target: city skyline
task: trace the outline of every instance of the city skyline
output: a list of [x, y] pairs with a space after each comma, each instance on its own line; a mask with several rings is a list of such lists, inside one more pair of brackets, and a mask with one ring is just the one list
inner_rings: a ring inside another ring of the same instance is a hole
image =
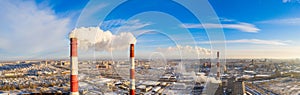
[[[219, 18], [207, 18], [210, 19], [218, 19], [222, 25], [214, 23], [197, 23], [191, 18], [184, 18], [185, 14], [179, 14], [183, 11], [174, 10], [168, 11], [178, 15], [179, 18], [175, 19], [170, 16], [160, 12], [146, 12], [127, 19], [131, 12], [136, 11], [140, 11], [151, 10], [147, 8], [141, 9], [132, 9], [132, 11], [117, 11], [106, 17], [105, 21], [97, 21], [97, 17], [103, 16], [99, 14], [92, 14], [99, 12], [122, 0], [110, 1], [91, 1], [100, 5], [94, 6], [87, 1], [73, 2], [55, 0], [53, 1], [45, 1], [39, 0], [37, 1], [1, 1], [1, 18], [0, 26], [0, 60], [15, 59], [37, 59], [60, 58], [68, 58], [69, 43], [68, 38], [69, 33], [75, 28], [86, 27], [98, 27], [104, 31], [109, 31], [114, 35], [119, 35], [118, 32], [128, 32], [145, 33], [149, 34], [137, 37], [137, 58], [148, 58], [151, 53], [156, 52], [171, 51], [169, 52], [177, 51], [176, 47], [181, 46], [181, 50], [189, 50], [200, 49], [204, 51], [200, 58], [207, 58], [211, 57], [204, 52], [210, 51], [210, 44], [214, 44], [222, 43], [222, 41], [210, 41], [204, 28], [211, 29], [219, 29], [223, 28], [224, 35], [226, 40], [226, 58], [300, 58], [300, 44], [297, 43], [300, 39], [297, 37], [300, 33], [298, 32], [300, 23], [300, 13], [296, 11], [300, 9], [300, 3], [296, 0], [288, 0], [266, 1], [258, 0], [240, 1], [236, 0], [232, 2], [225, 0], [222, 1], [208, 0], [218, 17]], [[96, 51], [96, 56], [93, 50], [86, 51], [82, 50], [82, 57], [87, 56], [108, 58], [112, 55], [106, 51]], [[91, 13], [92, 16], [82, 23], [78, 23], [80, 19], [85, 19], [80, 12]], [[169, 34], [182, 44], [176, 45], [172, 40], [168, 38]], [[83, 8], [89, 4], [93, 10], [84, 10]], [[127, 52], [127, 48], [123, 51], [115, 53], [117, 54]], [[156, 3], [146, 3], [153, 7]], [[166, 3], [164, 6], [172, 6], [172, 4]], [[173, 55], [166, 58], [176, 58]], [[191, 33], [191, 37], [185, 33]], [[157, 1], [163, 3], [168, 1]], [[186, 55], [190, 57], [195, 55]], [[134, 6], [130, 4], [126, 6]], [[112, 24], [117, 26], [109, 26]]]

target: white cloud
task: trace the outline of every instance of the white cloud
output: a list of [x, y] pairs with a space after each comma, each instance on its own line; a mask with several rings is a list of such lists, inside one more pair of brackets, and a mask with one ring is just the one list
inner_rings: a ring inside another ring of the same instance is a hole
[[204, 28], [202, 29], [207, 28], [221, 28], [234, 29], [239, 30], [245, 32], [249, 32], [256, 33], [261, 30], [254, 25], [249, 23], [240, 22], [236, 24], [216, 24], [212, 23], [196, 24], [185, 24], [181, 25], [181, 27], [188, 28]]
[[295, 25], [299, 25], [300, 23], [300, 18], [286, 18], [284, 19], [276, 19], [264, 21], [258, 22], [261, 23], [276, 24], [280, 24]]
[[249, 44], [254, 44], [269, 45], [287, 45], [289, 41], [285, 41], [273, 40], [269, 40], [253, 39], [241, 39], [237, 40], [233, 40], [219, 41], [207, 41], [199, 42], [199, 44], [211, 44], [209, 43], [214, 44], [223, 43], [232, 44], [230, 43], [237, 44], [242, 44], [240, 43]]
[[142, 29], [150, 25], [152, 25], [152, 23], [148, 22], [141, 22], [141, 21], [137, 19], [133, 20], [129, 20], [127, 21], [122, 19], [118, 19], [116, 20], [112, 20], [106, 21], [101, 24], [101, 28], [105, 29], [104, 30], [108, 29], [112, 31], [113, 32], [131, 32], [132, 34], [137, 35], [150, 32], [152, 31], [156, 31], [157, 30], [151, 29]]
[[207, 49], [202, 47], [194, 46], [185, 45], [187, 46], [183, 46], [177, 45], [179, 46], [172, 47], [172, 46], [165, 48], [157, 48], [156, 50], [157, 52], [161, 52], [163, 54], [168, 58], [182, 58], [184, 59], [189, 58], [187, 59], [193, 58], [197, 58], [199, 54], [200, 55], [203, 57], [203, 56], [207, 56], [211, 54], [211, 50], [209, 49]]
[[300, 3], [300, 0], [282, 0], [283, 3]]
[[283, 3], [300, 3], [300, 0], [282, 0]]
[[121, 32], [120, 34], [114, 35], [109, 31], [104, 31], [102, 30], [98, 27], [90, 27], [84, 28], [86, 27], [82, 27], [73, 30], [70, 35], [70, 38], [75, 37], [78, 39], [78, 44], [79, 48], [86, 50], [90, 50], [103, 51], [107, 51], [120, 50], [127, 49], [131, 43], [135, 43], [136, 41], [135, 37], [129, 32]]
[[[0, 4], [0, 14], [1, 12], [0, 19], [0, 37], [2, 41], [6, 41], [4, 42], [8, 44], [0, 44], [0, 50], [5, 51], [7, 56], [22, 56], [24, 57], [33, 55], [39, 53], [39, 54], [44, 53], [57, 53], [52, 51], [57, 51], [61, 49], [67, 48], [68, 42], [65, 38], [66, 34], [70, 31], [68, 27], [70, 20], [67, 18], [61, 18], [57, 17], [53, 11], [49, 8], [39, 9], [34, 1], [21, 1], [3, 0]], [[41, 55], [46, 57], [47, 55]]]
[[221, 17], [219, 17], [219, 20], [222, 22], [235, 22], [237, 20], [225, 18]]
[[292, 1], [290, 0], [282, 0], [283, 3], [286, 3]]

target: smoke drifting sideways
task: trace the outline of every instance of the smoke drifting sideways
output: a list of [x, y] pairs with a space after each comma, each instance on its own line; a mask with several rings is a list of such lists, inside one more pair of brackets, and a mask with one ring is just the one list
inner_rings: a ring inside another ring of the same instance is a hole
[[128, 32], [122, 32], [118, 34], [113, 34], [109, 31], [104, 31], [102, 30], [98, 27], [79, 27], [81, 28], [76, 28], [69, 34], [69, 38], [77, 38], [78, 41], [78, 45], [79, 49], [87, 51], [89, 50], [102, 51], [106, 51], [110, 52], [116, 50], [123, 50], [128, 48], [129, 44], [134, 44], [136, 43], [136, 39], [132, 33]]
[[182, 52], [189, 53], [197, 53], [206, 55], [210, 55], [211, 54], [211, 50], [204, 48], [196, 46], [195, 47], [187, 45], [185, 46], [177, 45], [179, 46], [164, 48], [158, 48], [157, 51], [168, 53], [171, 53], [172, 52], [181, 50]]
[[[178, 45], [176, 46], [172, 46], [165, 48], [157, 48], [156, 51], [160, 52], [166, 55], [166, 57], [174, 58], [178, 58], [191, 59], [198, 58], [197, 54], [198, 55], [199, 55], [204, 58], [205, 57], [210, 57], [212, 51], [210, 49], [202, 48], [204, 47], [194, 46], [186, 45], [184, 46]], [[181, 53], [178, 52], [181, 51]]]

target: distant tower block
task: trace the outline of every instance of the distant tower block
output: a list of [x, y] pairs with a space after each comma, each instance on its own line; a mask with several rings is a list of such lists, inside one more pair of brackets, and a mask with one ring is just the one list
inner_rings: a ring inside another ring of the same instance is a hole
[[135, 74], [134, 76], [135, 72], [135, 68], [134, 53], [134, 44], [130, 44], [130, 60], [131, 64], [130, 71], [130, 95], [135, 95]]
[[77, 79], [78, 71], [78, 59], [77, 55], [78, 57], [77, 50], [77, 40], [76, 38], [72, 38], [70, 39], [71, 43], [70, 58], [71, 65], [69, 66], [71, 66], [71, 70], [70, 83], [71, 83], [70, 87], [70, 91], [71, 91], [70, 95], [79, 95], [78, 88], [78, 77]]
[[221, 80], [220, 79], [220, 63], [219, 54], [219, 50], [217, 53], [217, 79]]

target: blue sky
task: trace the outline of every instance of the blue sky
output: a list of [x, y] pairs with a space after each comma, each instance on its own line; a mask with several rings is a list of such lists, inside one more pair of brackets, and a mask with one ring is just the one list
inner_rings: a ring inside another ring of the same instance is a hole
[[[200, 56], [203, 58], [211, 57], [205, 53], [211, 50], [211, 44], [219, 44], [223, 41], [216, 40], [210, 41], [206, 31], [222, 29], [226, 42], [226, 58], [300, 58], [300, 46], [299, 42], [300, 28], [300, 0], [208, 0], [217, 18], [211, 14], [204, 14], [209, 12], [209, 7], [205, 7], [204, 3], [198, 4], [192, 4], [198, 0], [185, 1], [186, 4], [190, 4], [191, 8], [199, 8], [198, 13], [203, 14], [201, 22], [196, 19], [194, 14], [187, 8], [177, 3], [167, 0], [159, 0], [147, 1], [131, 0], [126, 2], [122, 0], [97, 0], [92, 1], [82, 0], [75, 0], [71, 2], [66, 0], [53, 0], [21, 1], [2, 0], [0, 4], [0, 54], [1, 60], [16, 59], [29, 59], [68, 58], [69, 54], [68, 47], [69, 49], [68, 34], [76, 27], [99, 27], [104, 30], [108, 30], [115, 34], [123, 32], [132, 32], [135, 36], [140, 35], [137, 39], [137, 53], [142, 57], [147, 58], [153, 53], [159, 52], [164, 53], [177, 52], [171, 56], [167, 53], [166, 57], [171, 58], [176, 58], [180, 56], [174, 47], [178, 46], [182, 46], [181, 50], [188, 50], [182, 55], [185, 57], [191, 57], [197, 55], [188, 53], [196, 47], [204, 51]], [[110, 57], [110, 53], [106, 52], [96, 52], [101, 57]], [[81, 55], [83, 56], [92, 54], [91, 51]], [[108, 10], [117, 6], [114, 11]], [[125, 51], [115, 54], [124, 54]], [[180, 2], [183, 0], [174, 0]], [[222, 23], [220, 24], [216, 23], [215, 21]], [[144, 33], [142, 36], [138, 33]]]

